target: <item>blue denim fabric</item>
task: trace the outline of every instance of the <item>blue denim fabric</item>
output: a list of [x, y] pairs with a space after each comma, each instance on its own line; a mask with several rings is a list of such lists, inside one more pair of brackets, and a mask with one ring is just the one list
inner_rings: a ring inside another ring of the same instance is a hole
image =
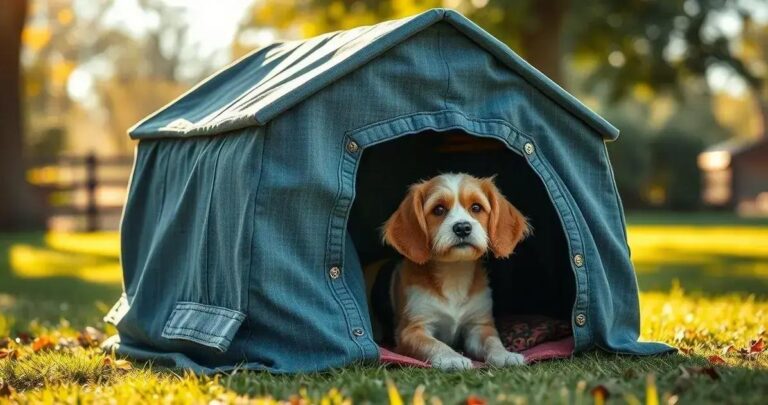
[[[611, 352], [645, 355], [673, 351], [664, 344], [638, 342], [639, 314], [637, 286], [626, 240], [624, 218], [604, 143], [617, 137], [618, 131], [523, 61], [501, 43], [454, 11], [432, 10], [412, 18], [291, 43], [272, 45], [239, 61], [131, 129], [131, 136], [140, 140], [121, 231], [125, 294], [107, 318], [118, 325], [119, 337], [110, 343], [122, 354], [203, 372], [241, 367], [283, 372], [320, 370], [378, 358], [378, 350], [372, 339], [360, 260], [346, 226], [356, 189], [356, 172], [367, 148], [428, 130], [459, 130], [471, 135], [496, 139], [526, 161], [545, 187], [564, 232], [576, 290], [572, 315], [576, 352], [598, 347]], [[342, 269], [339, 278], [329, 276], [331, 267]], [[578, 266], [572, 259], [578, 254], [584, 259]], [[583, 326], [574, 321], [583, 314]]]

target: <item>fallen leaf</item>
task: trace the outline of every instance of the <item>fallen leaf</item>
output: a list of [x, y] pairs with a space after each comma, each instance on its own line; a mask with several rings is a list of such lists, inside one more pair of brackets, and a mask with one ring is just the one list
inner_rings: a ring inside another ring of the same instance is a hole
[[655, 376], [652, 372], [646, 376], [646, 405], [659, 405], [658, 392], [655, 380]]
[[79, 333], [77, 337], [78, 342], [81, 346], [86, 348], [95, 347], [99, 346], [106, 338], [105, 334], [99, 330], [93, 327], [88, 326]]
[[690, 356], [690, 355], [694, 354], [694, 349], [692, 348], [688, 348], [680, 347], [679, 350], [683, 353]]
[[17, 335], [16, 341], [20, 344], [29, 344], [32, 340], [32, 336], [27, 332], [21, 332]]
[[403, 401], [394, 383], [391, 379], [387, 379], [386, 383], [387, 385], [387, 389], [389, 400], [390, 405], [403, 405]]
[[47, 336], [42, 336], [35, 339], [32, 344], [32, 348], [34, 352], [39, 352], [45, 350], [53, 349], [55, 346], [55, 342]]
[[610, 395], [608, 389], [603, 385], [598, 385], [593, 388], [590, 392], [594, 399], [594, 403], [597, 405], [604, 405], [605, 401]]
[[4, 397], [8, 397], [12, 395], [15, 391], [15, 389], [7, 383], [1, 380], [0, 381], [0, 398]]
[[0, 339], [0, 349], [4, 349], [9, 347], [11, 343], [12, 342], [10, 338], [7, 337], [3, 337], [5, 338]]
[[468, 405], [486, 405], [487, 401], [483, 398], [473, 395], [471, 395], [467, 398], [466, 403]]
[[592, 388], [590, 392], [596, 404], [603, 403], [609, 398], [613, 396], [620, 395], [623, 391], [619, 383], [614, 379], [610, 379], [600, 383]]
[[419, 385], [415, 390], [412, 399], [412, 405], [425, 405], [425, 401], [424, 397], [425, 387], [424, 385]]
[[713, 355], [708, 357], [708, 362], [709, 360], [710, 364], [717, 365], [722, 365], [726, 364], [725, 360], [721, 357], [717, 355]]
[[758, 339], [758, 340], [750, 342], [750, 353], [762, 353], [765, 349], [765, 344], [763, 339], [762, 337]]
[[720, 375], [715, 367], [710, 366], [708, 367], [683, 367], [684, 372], [691, 376], [696, 375], [702, 375], [707, 376], [713, 380], [720, 380]]
[[10, 360], [14, 360], [18, 358], [19, 354], [19, 353], [16, 349], [2, 348], [4, 349], [0, 349], [0, 359], [8, 358]]
[[722, 350], [722, 354], [724, 355], [729, 354], [734, 352], [738, 352], [738, 350], [732, 345], [728, 345]]
[[132, 364], [128, 360], [120, 359], [114, 359], [110, 357], [105, 357], [102, 361], [103, 366], [112, 368], [117, 370], [126, 371], [133, 369]]
[[699, 375], [708, 377], [713, 380], [720, 380], [720, 375], [714, 366], [705, 367], [686, 367], [681, 365], [679, 368], [681, 372], [680, 376], [676, 380], [672, 392], [679, 395], [693, 387], [693, 376]]

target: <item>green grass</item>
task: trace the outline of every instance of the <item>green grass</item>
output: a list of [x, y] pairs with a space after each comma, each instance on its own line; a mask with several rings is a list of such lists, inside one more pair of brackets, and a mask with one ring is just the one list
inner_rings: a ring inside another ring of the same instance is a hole
[[[630, 217], [629, 235], [641, 289], [642, 339], [663, 341], [685, 349], [682, 354], [645, 358], [612, 355], [598, 352], [585, 353], [568, 360], [549, 361], [519, 368], [448, 373], [418, 369], [396, 369], [359, 365], [317, 374], [289, 375], [243, 372], [209, 378], [138, 364], [123, 363], [77, 340], [85, 326], [106, 328], [99, 318], [121, 291], [117, 272], [117, 235], [0, 235], [0, 348], [3, 336], [37, 336], [50, 341], [54, 347], [34, 352], [34, 343], [9, 343], [20, 357], [0, 359], [0, 381], [15, 390], [8, 399], [0, 386], [0, 401], [37, 402], [157, 402], [197, 403], [254, 401], [269, 398], [314, 403], [379, 403], [398, 400], [386, 386], [390, 379], [406, 403], [464, 403], [472, 396], [496, 403], [590, 403], [602, 400], [591, 393], [598, 385], [607, 388], [609, 403], [652, 403], [657, 396], [661, 403], [761, 403], [768, 395], [768, 354], [741, 355], [737, 349], [749, 348], [750, 341], [768, 337], [768, 223], [725, 216], [662, 216], [656, 213]], [[724, 364], [715, 365], [716, 379], [702, 372], [711, 367], [710, 356], [718, 356]]]

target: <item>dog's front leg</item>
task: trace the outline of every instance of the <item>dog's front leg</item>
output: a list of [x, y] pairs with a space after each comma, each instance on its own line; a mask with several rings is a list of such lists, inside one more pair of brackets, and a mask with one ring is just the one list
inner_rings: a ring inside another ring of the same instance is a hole
[[497, 330], [493, 324], [493, 319], [485, 319], [465, 325], [465, 348], [468, 354], [473, 357], [478, 359], [482, 359], [488, 364], [495, 367], [504, 367], [524, 364], [524, 358], [521, 354], [507, 351], [500, 340]]
[[398, 335], [399, 338], [396, 352], [406, 354], [419, 359], [430, 362], [433, 367], [444, 370], [463, 370], [472, 368], [472, 361], [458, 353], [449, 346], [435, 338], [430, 334], [422, 323], [413, 323], [402, 327]]

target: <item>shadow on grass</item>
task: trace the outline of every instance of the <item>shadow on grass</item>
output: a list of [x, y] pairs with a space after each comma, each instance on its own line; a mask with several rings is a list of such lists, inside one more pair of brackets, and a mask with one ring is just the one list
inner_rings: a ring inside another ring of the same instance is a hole
[[0, 234], [0, 313], [12, 316], [21, 322], [37, 319], [43, 322], [57, 322], [63, 317], [75, 323], [83, 321], [91, 322], [101, 317], [105, 306], [111, 305], [121, 292], [121, 285], [90, 282], [74, 276], [30, 277], [21, 277], [13, 271], [10, 261], [10, 252], [13, 245], [22, 244], [47, 249], [43, 233], [27, 233], [23, 234]]

